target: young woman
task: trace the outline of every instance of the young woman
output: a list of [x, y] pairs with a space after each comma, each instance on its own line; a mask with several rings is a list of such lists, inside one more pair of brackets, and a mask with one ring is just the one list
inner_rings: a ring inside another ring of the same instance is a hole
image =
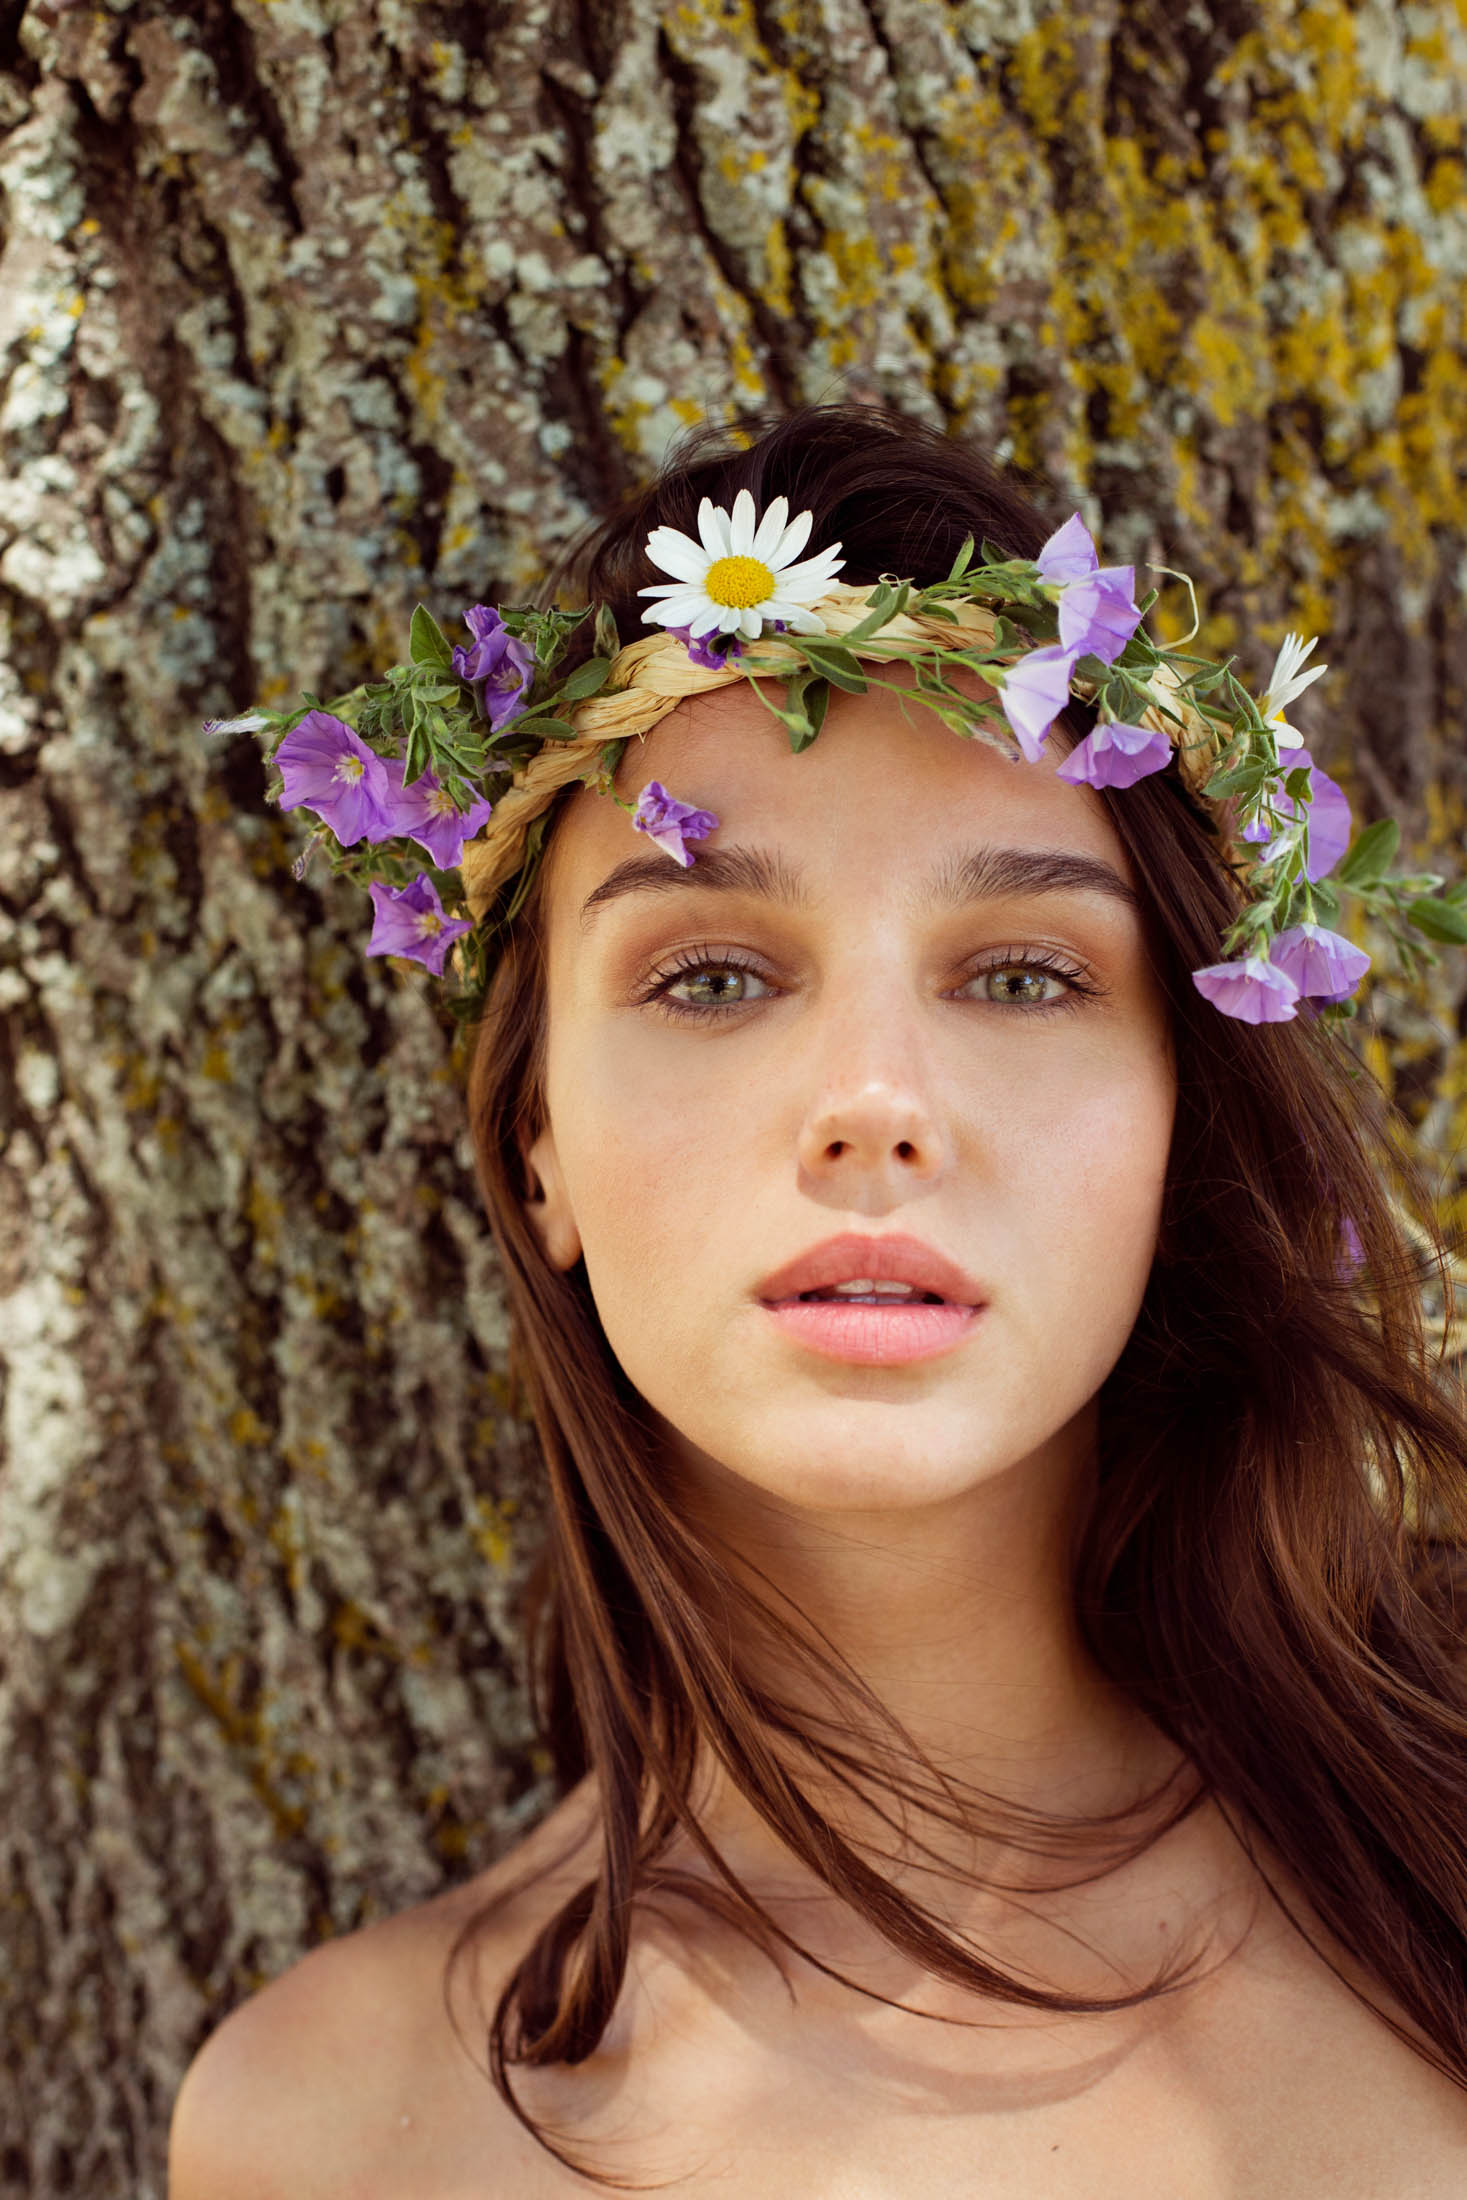
[[[1443, 2200], [1467, 2190], [1467, 1699], [1456, 1553], [1467, 1534], [1467, 1423], [1430, 1371], [1412, 1256], [1387, 1184], [1412, 1200], [1379, 1098], [1333, 1027], [1221, 1017], [1190, 979], [1215, 960], [1239, 898], [1215, 812], [1173, 770], [1103, 791], [1055, 774], [1093, 721], [1072, 704], [1037, 762], [957, 738], [894, 671], [895, 687], [840, 693], [803, 754], [746, 680], [679, 704], [621, 759], [618, 792], [657, 781], [713, 812], [719, 830], [685, 867], [630, 836], [622, 809], [575, 784], [549, 806], [544, 861], [504, 936], [470, 1082], [472, 1128], [549, 1480], [551, 1533], [533, 1655], [565, 1798], [527, 1843], [467, 1886], [317, 1951], [228, 2018], [191, 2068], [174, 2116], [171, 2200], [487, 2200], [616, 2188], [850, 2200]], [[829, 407], [797, 414], [739, 449], [705, 436], [595, 539], [577, 577], [628, 637], [644, 620], [649, 529], [693, 531], [702, 499], [811, 512], [813, 548], [840, 542], [846, 583], [943, 578], [967, 536], [1032, 559], [1049, 527], [982, 458], [891, 415]]]

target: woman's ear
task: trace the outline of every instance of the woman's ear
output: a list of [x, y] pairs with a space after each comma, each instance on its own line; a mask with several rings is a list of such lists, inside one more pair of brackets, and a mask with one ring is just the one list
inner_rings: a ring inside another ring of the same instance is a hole
[[560, 1270], [569, 1270], [581, 1256], [581, 1243], [558, 1160], [553, 1133], [548, 1126], [540, 1132], [526, 1152], [526, 1163], [534, 1189], [524, 1203], [525, 1211], [552, 1265]]

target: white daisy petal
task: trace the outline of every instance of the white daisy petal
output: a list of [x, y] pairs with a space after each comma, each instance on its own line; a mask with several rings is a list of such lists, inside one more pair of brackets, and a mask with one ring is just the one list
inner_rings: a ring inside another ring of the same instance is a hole
[[705, 497], [700, 503], [698, 515], [699, 536], [710, 562], [728, 555], [728, 515], [720, 508], [714, 507], [710, 499]]
[[797, 515], [784, 531], [768, 560], [778, 570], [796, 558], [807, 542], [813, 523], [813, 514], [807, 510]]
[[738, 630], [745, 638], [752, 640], [759, 638], [762, 632], [765, 618], [765, 612], [763, 606], [752, 606], [744, 609], [739, 615]]
[[649, 621], [669, 627], [690, 626], [697, 617], [708, 608], [708, 599], [700, 593], [674, 597], [646, 610], [644, 617]]
[[671, 580], [642, 588], [637, 591], [637, 595], [652, 598], [665, 598], [686, 593], [693, 589], [699, 596], [699, 601], [703, 600], [703, 591], [694, 584], [683, 580]]
[[724, 615], [721, 607], [706, 602], [689, 623], [690, 639], [697, 640], [720, 629], [720, 622]]
[[731, 556], [751, 556], [756, 524], [756, 510], [752, 496], [747, 490], [741, 490], [735, 498], [729, 532]]
[[837, 559], [832, 563], [830, 553], [824, 552], [812, 559], [785, 569], [778, 574], [778, 587], [782, 595], [813, 598], [824, 592], [843, 560]]
[[772, 565], [776, 560], [778, 545], [785, 531], [788, 514], [788, 500], [782, 496], [775, 499], [760, 521], [753, 538], [750, 555]]
[[1300, 668], [1317, 643], [1317, 636], [1305, 641], [1301, 635], [1291, 632], [1286, 635], [1279, 649], [1264, 697], [1262, 711], [1265, 718], [1285, 707], [1328, 669], [1323, 664], [1303, 673]]
[[777, 601], [774, 608], [774, 616], [783, 620], [791, 630], [802, 633], [820, 634], [826, 631], [822, 622], [808, 610], [801, 606]]
[[1324, 675], [1328, 668], [1325, 664], [1296, 675], [1288, 681], [1279, 696], [1280, 706], [1285, 705], [1298, 697], [1318, 678]]
[[711, 561], [700, 544], [672, 529], [659, 529], [649, 536], [646, 547], [649, 558], [658, 568], [682, 581], [699, 581], [705, 574]]

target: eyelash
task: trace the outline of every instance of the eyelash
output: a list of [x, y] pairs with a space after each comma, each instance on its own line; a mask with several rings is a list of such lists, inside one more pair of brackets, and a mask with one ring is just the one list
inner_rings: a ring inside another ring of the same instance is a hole
[[[737, 970], [762, 979], [763, 974], [750, 959], [702, 946], [682, 951], [671, 963], [651, 974], [636, 1004], [650, 1006], [670, 1018], [702, 1021], [727, 1015], [730, 1010], [757, 1004], [736, 1002], [724, 1005], [696, 1004], [672, 999], [669, 988], [678, 981], [702, 969]], [[1058, 999], [1045, 1002], [1012, 1002], [990, 1001], [979, 1004], [999, 1008], [1010, 1005], [1032, 1016], [1077, 1009], [1082, 997], [1095, 997], [1102, 989], [1086, 980], [1077, 969], [1051, 953], [1026, 948], [1009, 951], [980, 965], [963, 983], [969, 983], [998, 971], [1018, 969], [1033, 970], [1062, 979], [1069, 990]]]

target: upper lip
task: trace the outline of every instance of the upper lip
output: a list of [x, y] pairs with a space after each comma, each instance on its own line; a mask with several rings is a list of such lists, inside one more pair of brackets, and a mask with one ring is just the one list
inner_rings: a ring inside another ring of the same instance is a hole
[[756, 1296], [767, 1303], [783, 1300], [808, 1292], [862, 1279], [903, 1282], [957, 1304], [980, 1305], [987, 1303], [983, 1287], [953, 1262], [918, 1239], [903, 1235], [866, 1236], [846, 1233], [817, 1244], [771, 1274], [757, 1287]]

